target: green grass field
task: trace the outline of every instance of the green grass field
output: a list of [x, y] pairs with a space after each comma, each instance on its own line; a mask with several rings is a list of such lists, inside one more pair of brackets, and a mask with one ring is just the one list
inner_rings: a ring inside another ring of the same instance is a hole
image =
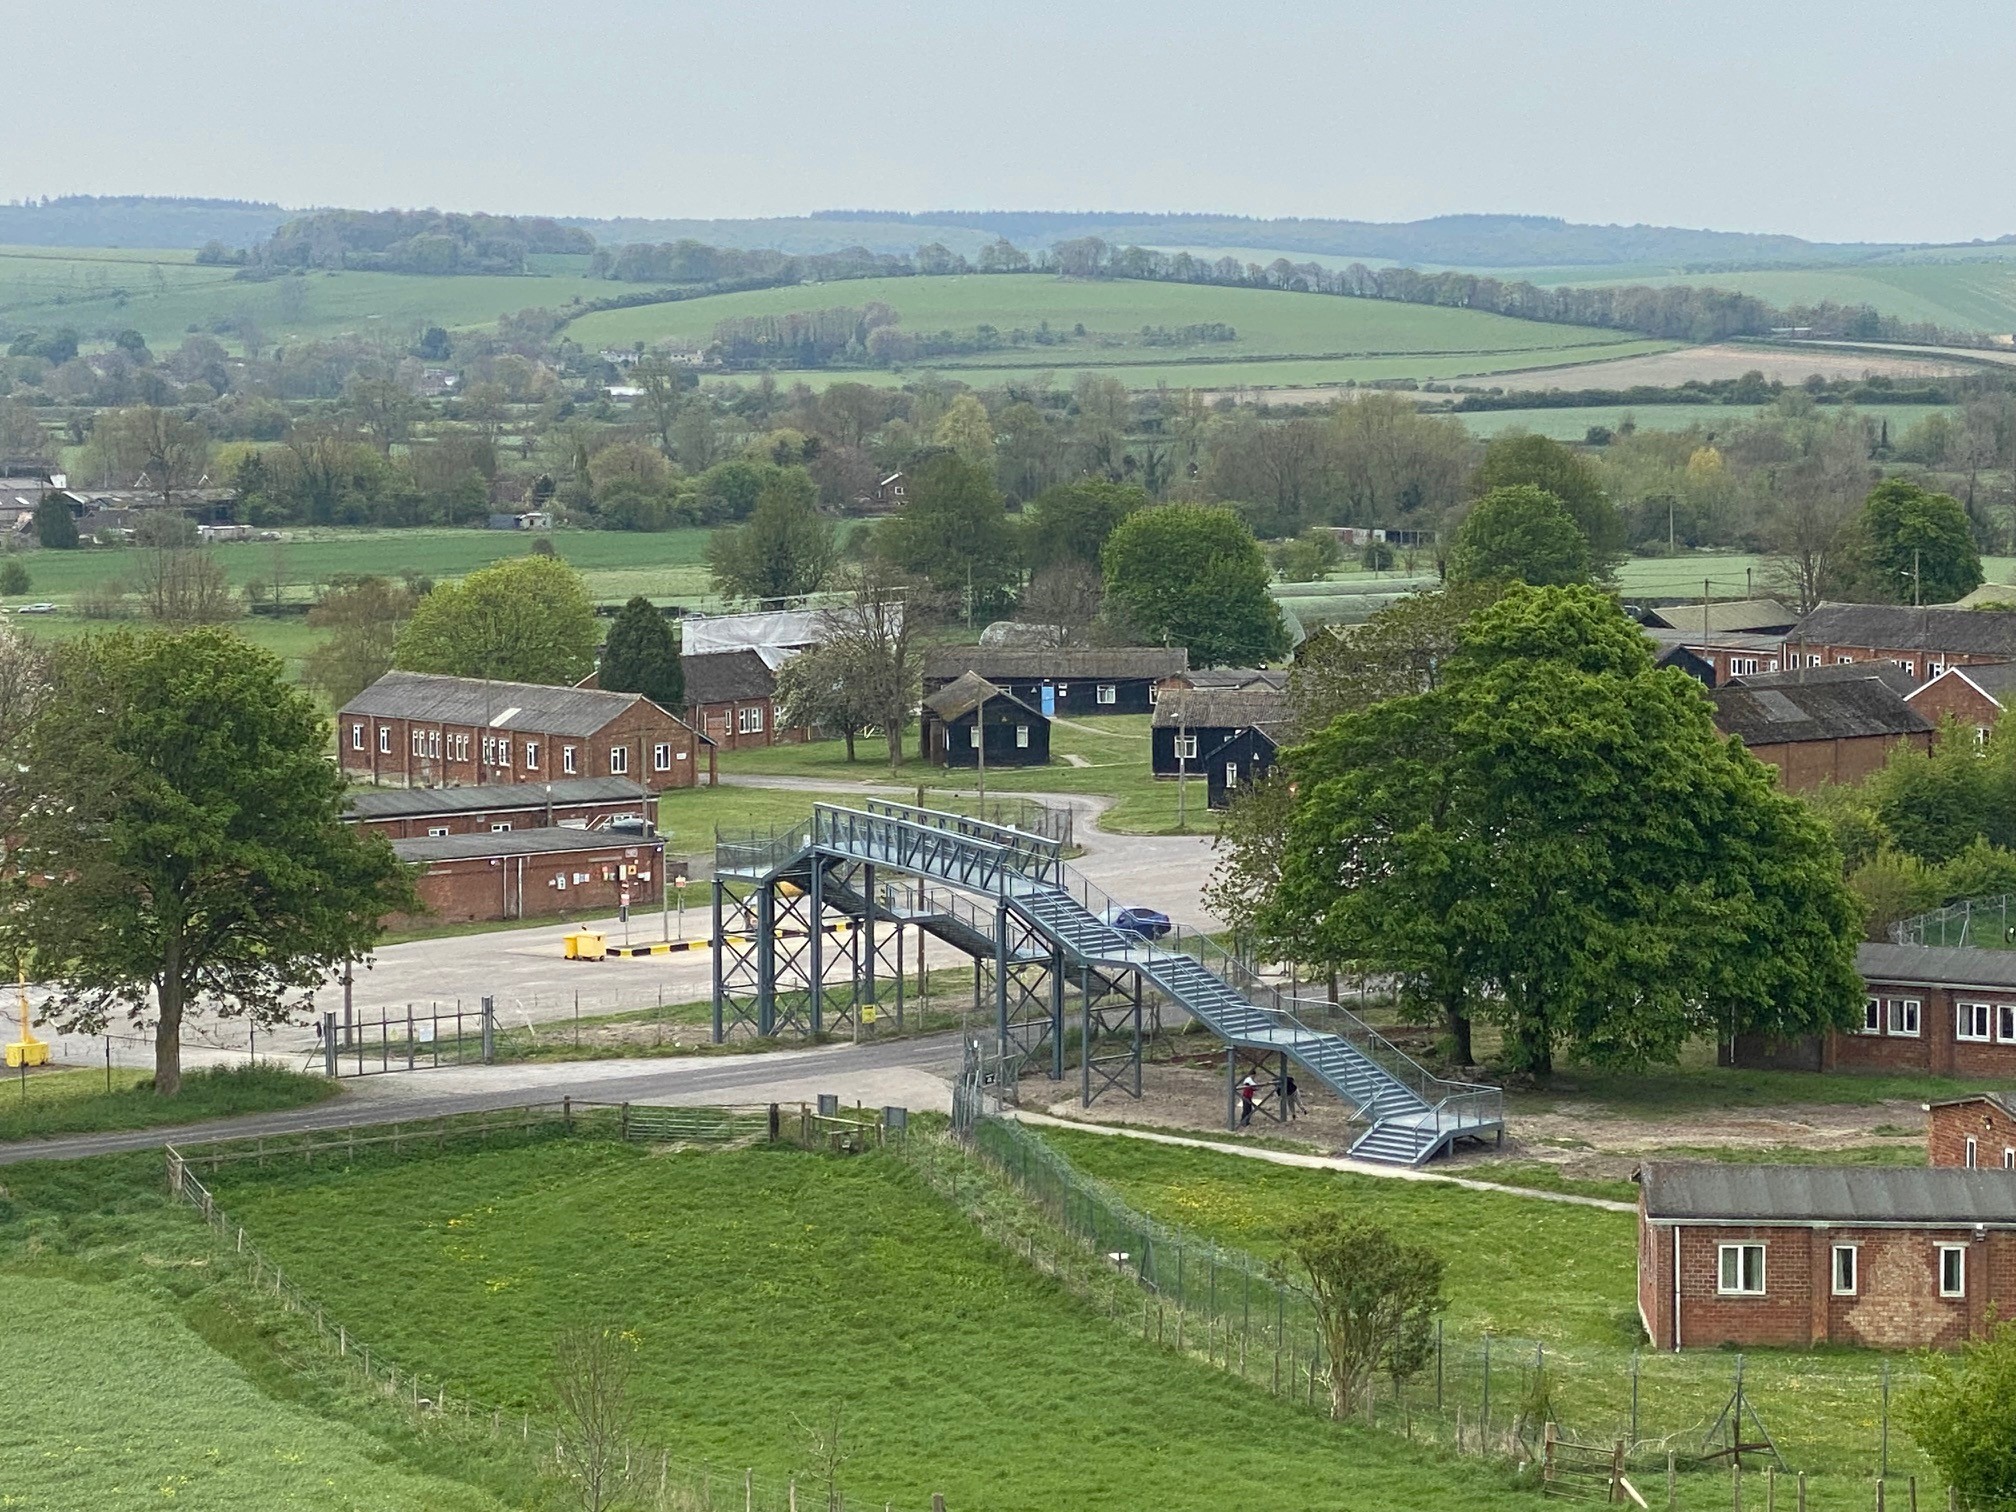
[[[0, 247], [0, 317], [17, 326], [43, 328], [73, 325], [87, 346], [103, 346], [121, 329], [138, 329], [158, 355], [177, 346], [191, 327], [208, 331], [215, 322], [252, 319], [268, 345], [284, 338], [324, 338], [353, 334], [400, 340], [429, 323], [452, 328], [493, 324], [501, 315], [530, 307], [559, 308], [572, 300], [604, 297], [622, 287], [572, 274], [438, 277], [360, 272], [323, 272], [259, 282], [237, 280], [233, 268], [198, 266], [190, 252]], [[220, 337], [236, 351], [238, 337]]]
[[1563, 284], [1643, 283], [1654, 286], [1687, 285], [1736, 290], [1780, 307], [1832, 301], [1845, 305], [1870, 305], [1882, 313], [1908, 321], [1933, 323], [1962, 330], [1997, 333], [2016, 331], [2016, 261], [1984, 258], [1977, 260], [1946, 259], [1922, 262], [1861, 264], [1852, 267], [1745, 271], [1686, 274], [1672, 272], [1620, 277], [1613, 269], [1532, 270], [1537, 282]]
[[[1455, 416], [1475, 435], [1488, 438], [1509, 431], [1537, 433], [1557, 440], [1582, 442], [1591, 427], [1603, 426], [1615, 431], [1627, 420], [1641, 430], [1673, 431], [1699, 427], [1708, 432], [1722, 434], [1755, 418], [1755, 412], [1747, 407], [1705, 404], [1685, 405], [1608, 406], [1460, 412]], [[1856, 415], [1889, 422], [1893, 437], [1934, 412], [1951, 413], [1953, 406], [1909, 405], [1856, 405]]]
[[1350, 1506], [1448, 1512], [1523, 1504], [1488, 1469], [1440, 1463], [1396, 1438], [1335, 1428], [1234, 1379], [1145, 1344], [987, 1240], [894, 1155], [836, 1159], [782, 1149], [671, 1155], [585, 1141], [426, 1159], [347, 1172], [242, 1168], [218, 1184], [220, 1199], [286, 1272], [384, 1352], [503, 1405], [540, 1403], [555, 1333], [572, 1324], [616, 1325], [635, 1341], [637, 1434], [690, 1455], [778, 1476], [808, 1469], [810, 1428], [842, 1410], [842, 1489], [858, 1504], [922, 1507], [935, 1490], [964, 1508], [1199, 1509], [1220, 1507], [1232, 1488], [1265, 1486], [1268, 1505], [1287, 1509]]
[[271, 1066], [195, 1070], [185, 1075], [181, 1092], [171, 1099], [154, 1096], [151, 1073], [115, 1067], [109, 1075], [100, 1069], [33, 1071], [25, 1076], [10, 1073], [0, 1085], [0, 1141], [45, 1137], [61, 1134], [160, 1127], [240, 1114], [298, 1107], [336, 1095], [339, 1087], [324, 1078], [307, 1076]]

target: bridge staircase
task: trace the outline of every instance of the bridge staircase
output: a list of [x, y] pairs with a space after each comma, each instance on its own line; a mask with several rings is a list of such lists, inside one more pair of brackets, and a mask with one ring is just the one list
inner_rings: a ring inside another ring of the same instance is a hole
[[[1011, 968], [1049, 963], [1052, 969], [1047, 1044], [1062, 1075], [1064, 982], [1084, 982], [1086, 1054], [1095, 1041], [1092, 982], [1105, 990], [1130, 978], [1145, 983], [1252, 1063], [1293, 1064], [1356, 1109], [1368, 1127], [1350, 1149], [1355, 1158], [1418, 1166], [1462, 1139], [1503, 1138], [1502, 1090], [1437, 1078], [1350, 1011], [1327, 1001], [1291, 996], [1259, 976], [1206, 935], [1180, 925], [1158, 940], [1116, 925], [1120, 906], [1064, 862], [1057, 843], [1026, 831], [919, 807], [871, 800], [859, 808], [819, 804], [808, 822], [778, 834], [719, 838], [715, 880], [717, 919], [727, 896], [746, 908], [781, 880], [810, 895], [815, 919], [831, 908], [863, 924], [913, 924], [976, 958], [996, 961], [1003, 1051], [1014, 1048], [1006, 980]], [[722, 953], [716, 952], [717, 1035], [723, 998]], [[1134, 1043], [1138, 1087], [1138, 991]], [[1088, 1059], [1087, 1100], [1093, 1095]]]

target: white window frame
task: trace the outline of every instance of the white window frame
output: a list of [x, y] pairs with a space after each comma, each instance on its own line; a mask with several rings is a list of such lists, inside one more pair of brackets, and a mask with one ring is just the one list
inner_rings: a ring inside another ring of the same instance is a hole
[[515, 826], [509, 820], [492, 822], [489, 827], [489, 831], [494, 834], [511, 832]]
[[1978, 1141], [1976, 1136], [1969, 1134], [1964, 1140], [1963, 1167], [1967, 1169], [1978, 1169]]
[[[1756, 1297], [1766, 1295], [1766, 1245], [1754, 1242], [1731, 1242], [1717, 1245], [1717, 1294], [1723, 1296]], [[1731, 1276], [1731, 1258], [1735, 1259], [1734, 1286], [1726, 1284]], [[1755, 1252], [1755, 1273], [1750, 1273], [1749, 1256]]]
[[977, 719], [975, 725], [969, 728], [969, 748], [977, 750], [981, 748], [982, 734], [982, 728]]
[[1837, 654], [1835, 660], [1835, 665], [1850, 665], [1855, 664], [1857, 658], [1847, 655]]
[[609, 770], [612, 775], [627, 775], [628, 767], [628, 751], [626, 746], [616, 745], [609, 749]]
[[360, 722], [353, 722], [352, 729], [352, 750], [361, 752], [365, 749], [365, 725]]
[[1194, 734], [1183, 735], [1179, 734], [1175, 739], [1174, 747], [1176, 759], [1183, 761], [1195, 760], [1198, 755], [1198, 736]]
[[2002, 1165], [2004, 1170], [2016, 1170], [2016, 1145], [2004, 1148]]
[[1893, 664], [1906, 671], [1910, 675], [1915, 677], [1917, 674], [1915, 661], [1911, 659], [1893, 658]]
[[425, 755], [425, 732], [415, 729], [410, 731], [410, 740], [411, 754], [422, 757]]
[[1150, 682], [1148, 689], [1148, 701], [1152, 707], [1158, 703], [1160, 691], [1159, 684]]
[[1728, 676], [1754, 675], [1760, 671], [1760, 659], [1753, 657], [1731, 657], [1729, 661]]
[[1993, 1024], [1993, 1006], [1987, 1002], [1973, 1001], [1960, 1001], [1955, 1003], [1955, 1032], [1957, 1040], [1965, 1042], [1987, 1042], [1991, 1040]]
[[487, 766], [495, 764], [497, 742], [495, 736], [485, 735], [482, 739], [481, 752], [483, 765]]
[[1949, 1299], [1966, 1297], [1966, 1265], [1967, 1253], [1965, 1245], [1941, 1244], [1938, 1248], [1939, 1297]]
[[1858, 1294], [1859, 1271], [1859, 1248], [1852, 1244], [1837, 1244], [1832, 1246], [1830, 1269], [1831, 1294], [1838, 1297], [1851, 1297]]
[[438, 729], [428, 732], [428, 755], [433, 758], [438, 759], [441, 753], [441, 733]]
[[653, 767], [655, 771], [664, 772], [671, 770], [672, 765], [671, 754], [672, 748], [670, 742], [660, 742], [653, 745]]
[[1825, 661], [1824, 653], [1810, 653], [1806, 659], [1806, 666], [1815, 668], [1823, 666]]
[[577, 773], [577, 765], [576, 748], [570, 745], [563, 746], [562, 755], [563, 772], [570, 775]]
[[1922, 1002], [1916, 998], [1886, 999], [1886, 1033], [1893, 1037], [1919, 1038], [1922, 1032]]
[[1103, 685], [1096, 685], [1096, 704], [1101, 705], [1117, 705], [1117, 685]]
[[429, 826], [426, 833], [429, 838], [447, 837], [451, 832], [447, 825]]
[[1861, 1027], [1854, 1032], [1859, 1034], [1873, 1036], [1882, 1034], [1883, 1016], [1882, 1000], [1873, 996], [1865, 997], [1864, 1017]]
[[529, 740], [525, 743], [524, 752], [524, 765], [527, 770], [539, 770], [539, 742]]
[[2016, 1004], [1997, 1004], [1997, 1039], [2004, 1043], [2016, 1043]]
[[1059, 683], [1055, 684], [1055, 695], [1058, 700], [1061, 701], [1068, 697], [1069, 683]]
[[1018, 749], [1028, 749], [1030, 744], [1030, 727], [1025, 724], [1016, 725], [1016, 745]]
[[391, 727], [386, 725], [380, 725], [377, 730], [378, 738], [378, 750], [380, 754], [391, 754]]
[[1225, 762], [1225, 782], [1228, 789], [1236, 787], [1239, 781], [1238, 776], [1239, 767], [1236, 759]]
[[500, 737], [497, 744], [497, 764], [503, 767], [510, 767], [512, 763], [512, 740], [508, 737]]

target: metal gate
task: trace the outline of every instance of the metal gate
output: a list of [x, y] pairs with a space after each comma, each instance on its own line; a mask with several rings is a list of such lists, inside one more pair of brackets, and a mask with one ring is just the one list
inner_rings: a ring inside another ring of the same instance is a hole
[[447, 1065], [492, 1064], [495, 1054], [495, 1000], [485, 996], [477, 1009], [442, 1009], [438, 1004], [379, 1010], [376, 1019], [358, 1018], [345, 1025], [335, 1011], [324, 1013], [319, 1030], [325, 1073], [332, 1078], [414, 1071]]

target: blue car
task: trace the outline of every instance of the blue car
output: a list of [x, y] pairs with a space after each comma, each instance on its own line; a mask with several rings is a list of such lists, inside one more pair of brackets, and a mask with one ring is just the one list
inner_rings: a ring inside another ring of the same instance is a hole
[[1168, 935], [1172, 927], [1171, 919], [1165, 914], [1150, 907], [1113, 907], [1103, 912], [1102, 921], [1117, 931], [1137, 936], [1145, 940], [1159, 940]]

